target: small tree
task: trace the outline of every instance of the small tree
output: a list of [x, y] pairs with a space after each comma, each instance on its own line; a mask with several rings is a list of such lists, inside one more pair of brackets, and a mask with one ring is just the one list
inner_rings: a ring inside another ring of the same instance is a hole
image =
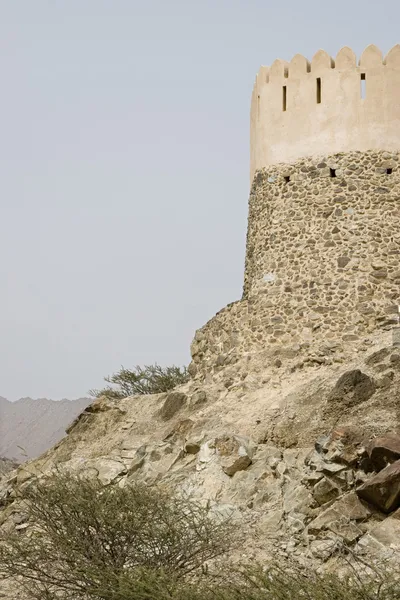
[[156, 394], [170, 391], [177, 386], [186, 383], [189, 379], [189, 375], [186, 367], [178, 367], [174, 365], [167, 367], [162, 367], [157, 364], [152, 365], [147, 365], [143, 367], [137, 366], [130, 370], [122, 367], [118, 372], [104, 378], [107, 383], [113, 384], [99, 390], [91, 390], [90, 394], [95, 397], [105, 396], [111, 398], [120, 399], [135, 395]]
[[[187, 575], [193, 576], [201, 571], [207, 561], [223, 554], [229, 546], [231, 538], [231, 525], [211, 517], [209, 508], [153, 487], [136, 485], [102, 487], [98, 480], [63, 474], [56, 474], [30, 485], [20, 492], [17, 501], [23, 505], [31, 524], [26, 533], [7, 529], [0, 530], [0, 579], [11, 577], [21, 582], [29, 598], [40, 600], [133, 600], [166, 598], [165, 590], [176, 589]], [[157, 591], [158, 587], [164, 590], [162, 597]]]

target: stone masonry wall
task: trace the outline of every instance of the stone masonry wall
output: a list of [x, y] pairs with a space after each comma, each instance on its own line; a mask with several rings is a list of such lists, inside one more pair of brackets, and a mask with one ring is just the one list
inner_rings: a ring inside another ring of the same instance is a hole
[[362, 52], [359, 62], [351, 48], [345, 47], [340, 50], [335, 59], [321, 49], [309, 61], [299, 53], [289, 62], [278, 59], [269, 67], [263, 66], [258, 73], [252, 95], [250, 119], [250, 171], [252, 180], [256, 171], [267, 166], [280, 163], [291, 163], [302, 157], [339, 152], [366, 151], [372, 148], [384, 148], [391, 151], [399, 150], [400, 126], [400, 45], [394, 46], [384, 58], [378, 46], [370, 45]]
[[216, 367], [231, 363], [244, 354], [275, 348], [309, 348], [310, 353], [321, 344], [338, 345], [357, 344], [376, 329], [389, 327], [396, 322], [400, 292], [400, 153], [380, 151], [342, 153], [324, 157], [302, 159], [291, 165], [276, 165], [256, 171], [250, 195], [245, 275], [243, 299], [226, 307], [197, 332], [192, 346], [193, 370], [203, 374]]

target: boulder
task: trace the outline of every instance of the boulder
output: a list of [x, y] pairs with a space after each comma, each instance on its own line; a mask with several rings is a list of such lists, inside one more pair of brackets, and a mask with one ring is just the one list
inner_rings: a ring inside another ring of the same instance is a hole
[[338, 463], [326, 461], [324, 456], [321, 455], [315, 451], [312, 451], [305, 459], [305, 464], [313, 471], [321, 473], [332, 474], [338, 473], [347, 469], [346, 465]]
[[307, 533], [313, 535], [319, 535], [324, 531], [328, 530], [333, 533], [339, 538], [347, 543], [353, 543], [363, 535], [362, 529], [355, 523], [348, 518], [347, 515], [343, 514], [335, 504], [324, 511], [308, 525]]
[[251, 454], [247, 442], [244, 440], [235, 436], [227, 436], [227, 435], [216, 439], [215, 444], [217, 455], [219, 455], [221, 459], [221, 465], [223, 470], [228, 476], [232, 477], [236, 472], [244, 470], [252, 464]]
[[88, 465], [89, 468], [94, 467], [97, 471], [98, 475], [97, 476], [99, 480], [103, 485], [107, 485], [113, 482], [117, 478], [127, 473], [127, 470], [125, 466], [122, 462], [105, 457], [101, 457], [97, 459], [93, 459]]
[[191, 397], [189, 402], [190, 408], [193, 408], [201, 405], [207, 402], [207, 395], [205, 391], [203, 390], [196, 390]]
[[237, 472], [244, 470], [251, 464], [251, 460], [247, 454], [244, 454], [231, 461], [226, 459], [224, 461], [223, 469], [226, 474], [231, 477]]
[[324, 456], [324, 460], [331, 461], [352, 466], [356, 464], [360, 457], [360, 451], [362, 446], [363, 434], [361, 430], [355, 427], [345, 426], [340, 427], [336, 427], [327, 435], [320, 437], [315, 444], [315, 450]]
[[163, 441], [175, 442], [182, 439], [186, 439], [187, 436], [191, 429], [193, 428], [194, 422], [192, 419], [184, 419], [175, 423], [173, 427], [163, 439]]
[[292, 481], [287, 486], [284, 492], [283, 507], [285, 513], [293, 515], [293, 513], [305, 515], [310, 514], [313, 503], [313, 497], [307, 488], [296, 481]]
[[356, 490], [358, 497], [375, 506], [384, 513], [388, 513], [397, 509], [400, 505], [400, 459], [392, 464], [386, 467], [367, 481]]
[[315, 484], [312, 492], [313, 496], [318, 504], [321, 505], [333, 500], [339, 496], [340, 491], [337, 485], [330, 479], [324, 476], [320, 481]]
[[179, 392], [172, 392], [168, 394], [168, 395], [159, 413], [161, 418], [164, 420], [168, 420], [172, 418], [178, 411], [184, 407], [187, 401], [187, 397], [186, 394]]
[[350, 407], [355, 406], [369, 399], [376, 392], [376, 385], [373, 379], [358, 369], [346, 372], [340, 377], [328, 396], [327, 400], [328, 404], [328, 411], [330, 405], [335, 405], [340, 404], [341, 407]]
[[284, 514], [282, 510], [277, 509], [273, 510], [269, 510], [260, 514], [258, 522], [259, 523], [260, 531], [262, 531], [264, 535], [269, 535], [274, 534], [278, 531], [282, 521]]
[[394, 434], [390, 434], [383, 437], [380, 437], [373, 440], [367, 445], [366, 449], [373, 467], [375, 471], [380, 471], [388, 465], [400, 459], [400, 435]]
[[314, 520], [310, 522], [307, 529], [309, 534], [319, 534], [319, 532], [330, 528], [332, 524], [340, 520], [341, 516], [340, 512], [336, 508], [335, 506], [331, 506], [319, 514]]
[[367, 519], [372, 513], [368, 506], [364, 505], [362, 501], [358, 497], [355, 492], [350, 492], [339, 499], [335, 504], [335, 510], [344, 517], [355, 521], [363, 521]]
[[393, 515], [385, 519], [360, 539], [358, 544], [360, 548], [374, 552], [383, 548], [394, 551], [400, 551], [400, 519], [396, 517], [397, 513], [394, 513]]

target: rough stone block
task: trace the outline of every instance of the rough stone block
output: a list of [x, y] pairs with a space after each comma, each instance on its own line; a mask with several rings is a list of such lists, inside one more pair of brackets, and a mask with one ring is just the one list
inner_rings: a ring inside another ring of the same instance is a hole
[[338, 497], [340, 492], [339, 487], [331, 480], [325, 477], [315, 484], [312, 492], [315, 499], [319, 505], [324, 504]]
[[390, 464], [400, 459], [400, 435], [394, 434], [393, 434], [373, 439], [366, 447], [369, 457], [373, 466], [376, 471], [380, 471]]
[[376, 475], [372, 477], [356, 490], [357, 495], [362, 499], [376, 507], [384, 513], [389, 513], [400, 507], [400, 459], [385, 468]]
[[232, 436], [224, 436], [215, 440], [215, 446], [217, 454], [220, 456], [221, 464], [223, 470], [228, 476], [232, 477], [237, 472], [247, 469], [252, 464], [251, 454], [252, 454], [247, 442], [243, 439]]
[[184, 407], [187, 401], [187, 397], [186, 394], [179, 392], [172, 392], [168, 394], [168, 395], [160, 411], [160, 417], [164, 420], [168, 420], [172, 418], [178, 411]]

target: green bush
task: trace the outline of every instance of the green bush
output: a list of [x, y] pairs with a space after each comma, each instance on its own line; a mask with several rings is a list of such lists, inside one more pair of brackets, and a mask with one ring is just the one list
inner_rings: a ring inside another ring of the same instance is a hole
[[26, 514], [30, 526], [24, 531], [17, 531], [11, 527], [0, 528], [0, 579], [10, 578], [22, 587], [12, 598], [37, 600], [399, 600], [400, 586], [385, 568], [369, 567], [353, 557], [348, 578], [320, 574], [289, 561], [264, 566], [244, 565], [240, 568], [221, 560], [217, 569], [215, 561], [234, 547], [233, 527], [229, 522], [216, 519], [210, 509], [161, 489], [138, 484], [103, 487], [97, 480], [59, 473], [22, 487], [15, 500], [17, 509]]
[[186, 367], [179, 367], [175, 366], [163, 367], [157, 364], [152, 365], [147, 365], [143, 367], [137, 366], [130, 370], [123, 367], [116, 373], [103, 379], [108, 383], [113, 384], [99, 390], [91, 390], [90, 394], [95, 397], [105, 396], [109, 398], [120, 399], [135, 395], [157, 394], [170, 391], [179, 385], [186, 383], [189, 379], [189, 375]]
[[24, 509], [32, 526], [26, 534], [13, 530], [0, 530], [0, 579], [9, 577], [20, 579], [29, 598], [39, 600], [132, 600], [165, 598], [165, 592], [178, 593], [185, 577], [197, 578], [208, 561], [221, 555], [229, 548], [232, 529], [228, 523], [212, 516], [209, 509], [190, 500], [170, 494], [158, 488], [136, 484], [123, 487], [115, 486], [102, 487], [97, 479], [81, 478], [65, 474], [57, 474], [25, 487], [16, 500]]

